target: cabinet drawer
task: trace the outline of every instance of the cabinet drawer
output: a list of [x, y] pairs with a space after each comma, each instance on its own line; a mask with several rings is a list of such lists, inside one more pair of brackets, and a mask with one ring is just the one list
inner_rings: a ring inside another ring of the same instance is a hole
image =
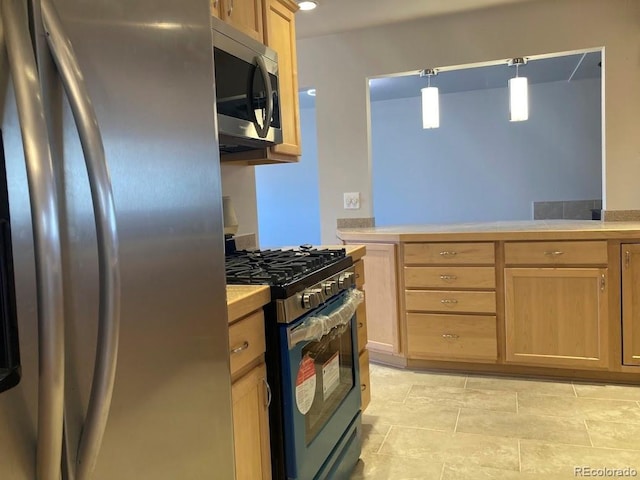
[[495, 269], [492, 267], [404, 267], [405, 287], [412, 288], [473, 288], [486, 289], [495, 288], [496, 281], [495, 274]]
[[496, 313], [496, 296], [494, 292], [451, 291], [409, 290], [405, 291], [406, 306], [406, 310], [411, 311], [454, 312], [481, 313]]
[[230, 364], [232, 377], [237, 372], [257, 358], [265, 352], [264, 316], [262, 310], [260, 310], [230, 325], [229, 331]]
[[363, 412], [368, 405], [371, 397], [370, 384], [369, 361], [369, 354], [367, 349], [359, 355], [360, 382], [361, 386], [361, 408]]
[[505, 264], [510, 265], [565, 265], [569, 264], [580, 265], [598, 265], [607, 263], [607, 241], [558, 241], [556, 242], [506, 242], [505, 247]]
[[356, 318], [358, 330], [357, 329], [358, 345], [358, 351], [361, 351], [366, 348], [367, 344], [367, 328], [366, 311], [366, 307], [365, 302], [359, 305], [356, 311]]
[[360, 289], [361, 289], [365, 282], [365, 276], [364, 265], [362, 260], [358, 260], [354, 265], [355, 274], [356, 280], [356, 287]]
[[407, 344], [409, 356], [414, 357], [431, 358], [497, 360], [497, 352], [496, 316], [448, 315], [417, 314], [407, 314]]
[[405, 264], [469, 264], [490, 265], [495, 263], [494, 243], [418, 243], [404, 245], [404, 260]]

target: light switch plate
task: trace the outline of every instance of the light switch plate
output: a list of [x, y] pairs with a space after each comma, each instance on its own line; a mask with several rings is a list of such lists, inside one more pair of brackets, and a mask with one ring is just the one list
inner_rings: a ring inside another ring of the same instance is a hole
[[360, 209], [360, 192], [348, 192], [344, 194], [344, 209]]

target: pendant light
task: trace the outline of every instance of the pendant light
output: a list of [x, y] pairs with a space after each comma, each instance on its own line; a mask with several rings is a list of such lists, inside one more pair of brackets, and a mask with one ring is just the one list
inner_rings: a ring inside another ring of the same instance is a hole
[[425, 69], [420, 72], [420, 77], [427, 77], [428, 86], [421, 89], [422, 99], [422, 111], [423, 129], [439, 128], [439, 92], [437, 87], [431, 87], [431, 77], [437, 75], [437, 71], [434, 69]]
[[528, 81], [526, 77], [519, 77], [519, 66], [526, 65], [526, 59], [522, 58], [514, 58], [508, 61], [508, 66], [516, 66], [516, 76], [509, 80], [510, 114], [510, 121], [515, 122], [528, 120], [529, 113], [528, 90]]

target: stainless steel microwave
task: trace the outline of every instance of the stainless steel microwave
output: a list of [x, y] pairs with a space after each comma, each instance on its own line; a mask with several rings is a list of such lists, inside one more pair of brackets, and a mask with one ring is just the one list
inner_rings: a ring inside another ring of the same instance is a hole
[[278, 83], [278, 62], [277, 53], [272, 49], [240, 32], [217, 18], [212, 18], [216, 102], [220, 151], [230, 153], [268, 147], [272, 145], [282, 143], [282, 134]]

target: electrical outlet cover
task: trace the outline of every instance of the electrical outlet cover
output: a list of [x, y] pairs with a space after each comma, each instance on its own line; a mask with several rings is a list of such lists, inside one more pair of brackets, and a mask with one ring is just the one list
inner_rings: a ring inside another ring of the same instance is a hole
[[344, 209], [360, 209], [360, 192], [348, 192], [344, 194]]

